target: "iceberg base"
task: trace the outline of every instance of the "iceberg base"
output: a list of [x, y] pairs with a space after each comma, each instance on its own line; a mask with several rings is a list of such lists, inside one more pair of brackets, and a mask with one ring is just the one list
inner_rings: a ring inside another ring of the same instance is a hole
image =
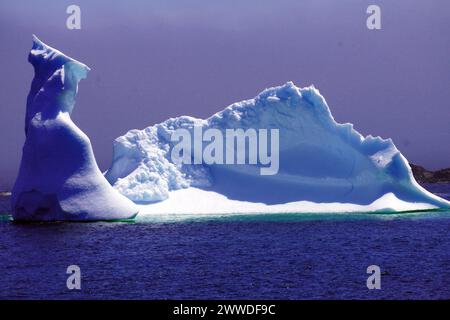
[[439, 207], [428, 203], [414, 202], [407, 202], [399, 199], [392, 193], [385, 194], [376, 200], [369, 204], [365, 205], [335, 202], [331, 203], [317, 203], [309, 201], [300, 201], [271, 205], [246, 201], [232, 200], [219, 193], [198, 188], [190, 187], [191, 188], [182, 189], [171, 192], [170, 197], [165, 201], [149, 204], [139, 204], [140, 215], [186, 214], [191, 215], [249, 214], [272, 213], [329, 213], [372, 212], [395, 213], [439, 209]]

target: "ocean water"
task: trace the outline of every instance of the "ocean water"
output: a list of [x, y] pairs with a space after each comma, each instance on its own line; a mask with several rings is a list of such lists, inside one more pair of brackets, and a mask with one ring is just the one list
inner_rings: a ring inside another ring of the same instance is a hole
[[[162, 219], [158, 221], [141, 218], [133, 223], [85, 223], [15, 224], [5, 212], [0, 216], [0, 299], [105, 299], [109, 298], [132, 299], [450, 299], [450, 212], [421, 212], [395, 215], [372, 214], [308, 215], [292, 214], [197, 218], [199, 217]], [[368, 290], [366, 285], [368, 265], [378, 265], [382, 270], [380, 290]], [[81, 290], [68, 290], [66, 286], [68, 265], [78, 265], [81, 269]], [[446, 198], [450, 198], [450, 183], [425, 186], [430, 190]], [[8, 198], [1, 198], [0, 211], [9, 211]]]

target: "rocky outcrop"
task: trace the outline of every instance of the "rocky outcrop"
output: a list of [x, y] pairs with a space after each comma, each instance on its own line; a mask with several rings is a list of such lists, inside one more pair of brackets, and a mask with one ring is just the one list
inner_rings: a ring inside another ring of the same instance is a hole
[[428, 170], [421, 166], [410, 163], [411, 168], [414, 176], [416, 180], [420, 183], [441, 183], [450, 182], [450, 168], [443, 169], [435, 171], [432, 171]]

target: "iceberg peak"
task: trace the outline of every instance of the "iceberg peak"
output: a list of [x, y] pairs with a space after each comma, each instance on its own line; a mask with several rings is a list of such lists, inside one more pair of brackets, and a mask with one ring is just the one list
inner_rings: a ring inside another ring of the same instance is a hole
[[29, 55], [29, 61], [34, 67], [35, 74], [27, 100], [25, 123], [25, 132], [26, 136], [19, 173], [12, 192], [13, 216], [15, 220], [27, 221], [84, 220], [107, 220], [126, 219], [134, 217], [138, 210], [132, 202], [114, 190], [104, 177], [97, 166], [89, 138], [72, 121], [70, 116], [78, 89], [78, 82], [86, 77], [89, 70], [87, 66], [67, 56], [33, 36], [33, 45]]
[[75, 99], [78, 89], [78, 85], [79, 81], [86, 78], [90, 68], [78, 61], [67, 56], [61, 52], [49, 46], [33, 35], [33, 45], [28, 57], [28, 61], [33, 65], [35, 73], [27, 100], [27, 112], [25, 120], [25, 127], [26, 133], [30, 121], [37, 113], [41, 113], [43, 118], [55, 116], [60, 111], [71, 113], [75, 103]]
[[33, 44], [29, 54], [29, 62], [35, 67], [40, 65], [41, 63], [45, 63], [52, 60], [52, 65], [57, 68], [67, 62], [73, 62], [80, 66], [80, 68], [86, 71], [86, 72], [90, 70], [88, 66], [64, 54], [60, 51], [46, 44], [33, 34], [32, 39]]

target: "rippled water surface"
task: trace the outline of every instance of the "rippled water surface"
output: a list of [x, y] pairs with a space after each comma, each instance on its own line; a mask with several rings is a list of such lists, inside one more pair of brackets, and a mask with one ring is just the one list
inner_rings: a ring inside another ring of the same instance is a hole
[[[134, 223], [83, 223], [13, 224], [7, 214], [0, 215], [0, 298], [57, 299], [87, 298], [202, 299], [321, 299], [325, 298], [400, 299], [434, 298], [450, 300], [450, 212], [433, 212], [396, 215], [371, 215], [363, 214], [341, 215], [269, 215], [181, 219], [177, 218], [160, 220], [140, 218]], [[80, 266], [82, 275], [82, 287], [80, 291], [71, 291], [66, 288], [66, 267], [73, 264]], [[374, 264], [382, 267], [381, 290], [368, 290], [366, 286], [366, 267]], [[442, 184], [427, 187], [447, 198], [450, 187]], [[0, 202], [0, 210], [8, 211], [8, 202]]]

